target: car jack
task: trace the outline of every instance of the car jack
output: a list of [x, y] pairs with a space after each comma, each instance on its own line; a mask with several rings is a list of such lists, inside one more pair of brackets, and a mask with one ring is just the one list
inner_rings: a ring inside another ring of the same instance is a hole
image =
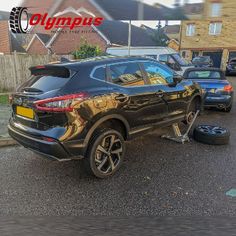
[[198, 115], [200, 111], [199, 109], [194, 116], [191, 122], [188, 127], [187, 131], [182, 135], [179, 127], [178, 123], [174, 123], [172, 126], [175, 136], [174, 138], [173, 136], [166, 134], [168, 135], [162, 135], [161, 138], [163, 138], [174, 141], [180, 143], [184, 144], [186, 142], [190, 142], [189, 133]]

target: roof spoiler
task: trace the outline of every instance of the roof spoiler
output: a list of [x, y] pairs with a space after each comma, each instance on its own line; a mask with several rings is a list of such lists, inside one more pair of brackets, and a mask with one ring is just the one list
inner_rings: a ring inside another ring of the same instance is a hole
[[67, 58], [63, 57], [61, 57], [60, 61], [63, 63], [67, 62], [71, 62], [71, 60]]
[[29, 71], [30, 69], [32, 75], [49, 75], [59, 77], [69, 78], [70, 76], [70, 70], [67, 68], [63, 66], [47, 65], [41, 65], [37, 66], [29, 68]]

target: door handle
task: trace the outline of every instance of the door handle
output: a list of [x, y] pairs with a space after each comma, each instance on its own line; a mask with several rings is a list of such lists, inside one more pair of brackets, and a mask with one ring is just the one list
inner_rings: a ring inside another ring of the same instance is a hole
[[157, 92], [156, 91], [155, 95], [161, 98], [164, 96], [164, 93], [161, 91]]
[[128, 96], [123, 94], [120, 94], [116, 96], [115, 99], [116, 100], [117, 100], [121, 102], [125, 102], [130, 98]]

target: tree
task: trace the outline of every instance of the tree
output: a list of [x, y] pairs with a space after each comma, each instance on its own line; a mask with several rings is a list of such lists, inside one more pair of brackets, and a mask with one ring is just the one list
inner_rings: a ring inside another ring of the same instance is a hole
[[76, 50], [71, 54], [74, 55], [75, 59], [85, 59], [91, 57], [100, 56], [105, 54], [103, 53], [101, 48], [98, 46], [92, 45], [87, 43], [87, 41], [84, 41], [77, 50]]

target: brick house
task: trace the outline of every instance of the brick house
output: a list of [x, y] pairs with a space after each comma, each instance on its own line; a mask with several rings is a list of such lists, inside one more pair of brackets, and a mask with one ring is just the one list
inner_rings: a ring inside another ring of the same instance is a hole
[[[58, 16], [65, 17], [67, 16], [74, 17], [79, 14], [85, 17], [90, 16], [102, 17], [107, 20], [116, 20], [120, 19], [125, 20], [136, 20], [141, 17], [146, 20], [161, 19], [170, 17], [173, 18], [173, 10], [164, 6], [159, 4], [158, 7], [147, 5], [149, 4], [143, 4], [141, 9], [143, 14], [140, 14], [140, 5], [138, 1], [134, 0], [57, 0], [43, 0], [39, 2], [31, 0], [23, 0], [22, 6], [28, 7], [29, 13], [42, 13], [47, 12], [49, 16], [57, 17]], [[97, 27], [86, 27], [86, 33], [71, 33], [69, 37], [60, 30], [52, 35], [51, 31], [47, 31], [41, 26], [37, 26], [31, 29], [31, 34], [35, 33], [32, 38], [27, 47], [27, 52], [33, 54], [39, 54], [52, 53], [63, 54], [68, 53], [76, 49], [81, 42], [81, 38], [85, 38], [89, 43], [99, 45], [104, 51], [110, 43], [99, 30]], [[49, 37], [51, 41], [47, 41]], [[46, 34], [50, 35], [47, 38]], [[119, 35], [117, 32], [117, 38]]]
[[233, 19], [236, 18], [236, 1], [234, 0], [205, 0], [204, 7], [204, 13], [203, 17], [206, 19], [214, 18], [215, 19], [229, 18]]
[[23, 47], [21, 45], [19, 38], [17, 35], [12, 34], [10, 30], [9, 31], [9, 26], [8, 22], [9, 18], [9, 12], [1, 11], [0, 12], [0, 54], [9, 54], [15, 51], [18, 52], [24, 53], [25, 51]]
[[225, 69], [227, 61], [231, 58], [236, 56], [236, 43], [235, 45], [236, 37], [236, 22], [233, 20], [224, 18], [220, 20], [208, 20], [184, 21], [182, 22], [181, 43], [180, 49], [183, 57], [191, 61], [195, 56], [209, 56], [212, 58], [215, 67], [220, 67], [223, 69]]
[[[69, 54], [79, 47], [84, 40], [90, 44], [99, 46], [105, 53], [107, 47], [114, 46], [126, 46], [128, 43], [128, 24], [121, 21], [113, 21], [105, 20], [102, 25], [96, 26], [86, 27], [86, 29], [79, 29], [77, 33], [66, 33], [62, 30], [58, 30], [55, 34], [51, 36], [44, 34], [39, 33], [35, 35], [26, 49], [29, 54], [41, 54], [54, 53], [58, 55], [65, 55]], [[155, 42], [152, 39], [145, 29], [139, 27], [133, 26], [131, 28], [132, 35], [131, 44], [133, 46], [156, 46]]]
[[[72, 7], [77, 10], [81, 9], [85, 9], [90, 12], [97, 16], [101, 16], [108, 20], [151, 20], [176, 19], [174, 10], [170, 8], [164, 6], [160, 4], [157, 6], [152, 6], [144, 3], [141, 5], [138, 1], [134, 0], [43, 0], [39, 1], [31, 0], [24, 0], [21, 5], [29, 8], [30, 13], [34, 13], [47, 12], [51, 16], [58, 12], [63, 11], [68, 8]], [[181, 16], [178, 16], [178, 18], [185, 19], [185, 15]]]

